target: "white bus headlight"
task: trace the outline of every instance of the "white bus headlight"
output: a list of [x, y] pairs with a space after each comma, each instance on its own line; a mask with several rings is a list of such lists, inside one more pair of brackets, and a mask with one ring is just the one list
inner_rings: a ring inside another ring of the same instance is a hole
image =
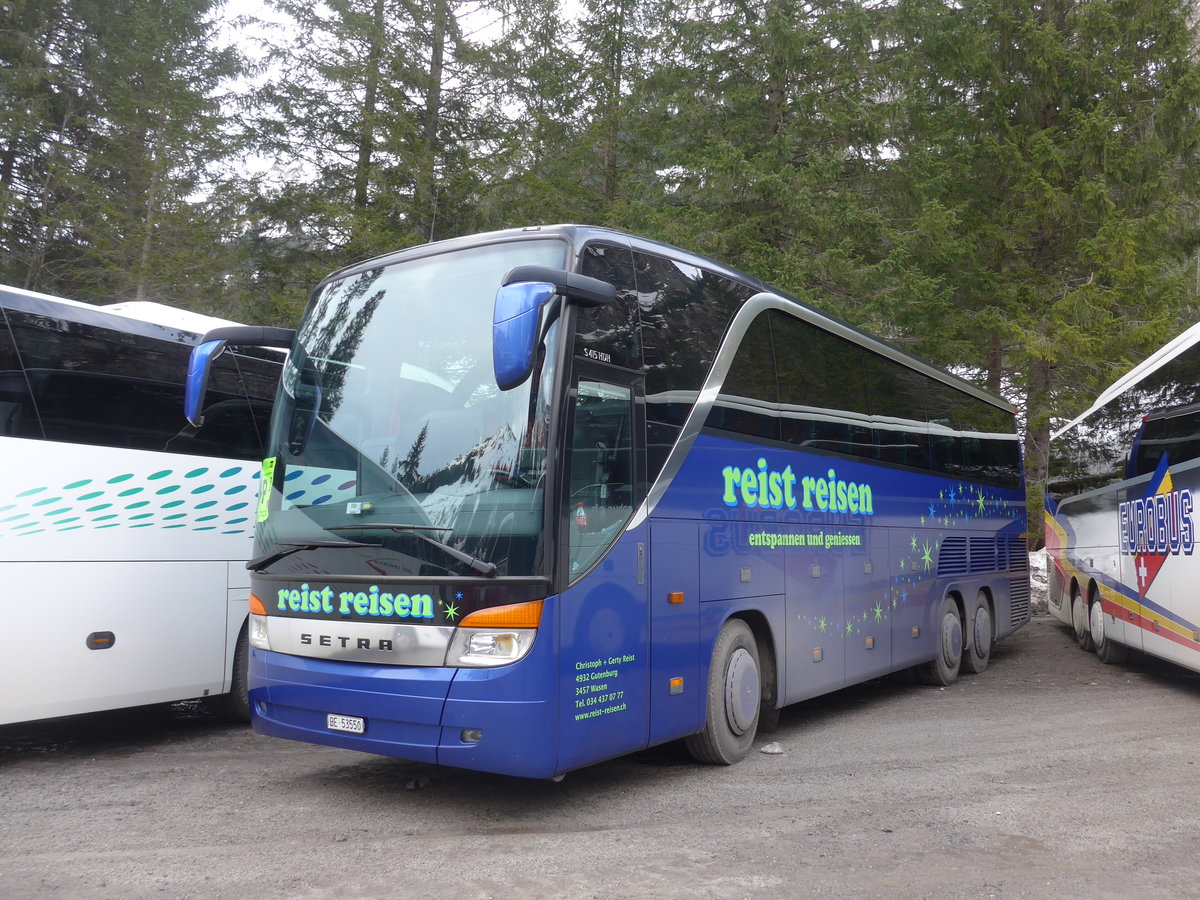
[[490, 667], [508, 665], [524, 657], [532, 647], [536, 639], [542, 608], [542, 600], [485, 609], [466, 616], [459, 624], [448, 647], [445, 664], [452, 667]]
[[268, 633], [268, 620], [267, 616], [249, 615], [249, 631], [248, 635], [250, 644], [256, 648], [266, 650], [271, 649]]
[[249, 596], [248, 636], [250, 645], [256, 648], [266, 650], [271, 650], [268, 632], [268, 621], [265, 607], [260, 599], [252, 592]]
[[447, 665], [459, 667], [486, 667], [510, 664], [524, 657], [532, 646], [537, 633], [536, 629], [500, 631], [465, 629], [460, 627], [455, 633], [447, 652]]

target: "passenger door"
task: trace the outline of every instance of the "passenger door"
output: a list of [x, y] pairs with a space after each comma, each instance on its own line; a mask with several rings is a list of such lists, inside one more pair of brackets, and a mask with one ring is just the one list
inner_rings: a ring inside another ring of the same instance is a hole
[[564, 482], [559, 523], [559, 564], [569, 585], [560, 597], [560, 769], [567, 769], [646, 747], [649, 721], [648, 677], [650, 654], [647, 597], [647, 524], [629, 528], [630, 519], [644, 493], [644, 421], [640, 379], [618, 368], [579, 361], [567, 400]]

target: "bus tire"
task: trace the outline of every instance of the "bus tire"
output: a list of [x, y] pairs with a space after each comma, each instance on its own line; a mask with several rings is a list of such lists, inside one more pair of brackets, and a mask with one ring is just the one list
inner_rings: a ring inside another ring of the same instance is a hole
[[917, 678], [924, 684], [935, 686], [947, 686], [953, 684], [957, 679], [961, 666], [963, 654], [963, 634], [961, 614], [953, 596], [947, 595], [943, 599], [937, 621], [938, 635], [938, 652], [934, 659], [916, 667]]
[[743, 759], [749, 752], [756, 734], [761, 707], [762, 689], [757, 642], [749, 626], [741, 619], [730, 619], [722, 628], [714, 645], [707, 686], [706, 723], [703, 731], [685, 738], [685, 745], [693, 758], [700, 762], [723, 765], [731, 765]]
[[1071, 612], [1072, 626], [1077, 644], [1084, 651], [1094, 651], [1094, 643], [1089, 628], [1089, 615], [1087, 606], [1077, 588], [1072, 588], [1071, 603]]
[[1104, 627], [1104, 613], [1098, 597], [1091, 605], [1089, 613], [1090, 633], [1096, 654], [1102, 663], [1109, 665], [1116, 665], [1125, 663], [1128, 658], [1128, 649], [1125, 645], [1116, 643], [1106, 637]]
[[981, 673], [988, 667], [994, 639], [991, 607], [988, 595], [981, 589], [977, 594], [974, 607], [967, 618], [964, 652], [962, 658], [962, 671], [973, 674]]
[[250, 722], [247, 675], [248, 661], [248, 621], [242, 627], [235, 645], [230, 692], [209, 698], [208, 703], [210, 709], [222, 718], [241, 723]]

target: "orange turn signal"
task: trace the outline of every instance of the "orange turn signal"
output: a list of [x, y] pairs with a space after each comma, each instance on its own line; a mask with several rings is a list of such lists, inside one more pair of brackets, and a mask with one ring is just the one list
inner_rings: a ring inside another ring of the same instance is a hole
[[265, 607], [261, 600], [254, 594], [250, 592], [249, 599], [249, 613], [257, 615], [266, 616], [267, 614]]
[[462, 627], [507, 628], [538, 628], [544, 601], [538, 600], [531, 602], [507, 605], [484, 609], [469, 614], [458, 624]]

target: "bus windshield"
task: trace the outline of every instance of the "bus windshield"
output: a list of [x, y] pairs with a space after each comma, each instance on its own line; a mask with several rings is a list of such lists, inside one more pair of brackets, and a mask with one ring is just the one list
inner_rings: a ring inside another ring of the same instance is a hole
[[[504, 393], [494, 383], [491, 327], [494, 296], [506, 271], [519, 264], [564, 267], [565, 244], [556, 240], [526, 240], [470, 248], [355, 272], [327, 284], [315, 297], [297, 332], [295, 347], [283, 374], [264, 477], [273, 483], [268, 502], [260, 508], [255, 560], [262, 571], [411, 576], [541, 574], [544, 453], [552, 394], [551, 352], [543, 350], [532, 378]], [[553, 347], [558, 324], [549, 326], [544, 345]]]

